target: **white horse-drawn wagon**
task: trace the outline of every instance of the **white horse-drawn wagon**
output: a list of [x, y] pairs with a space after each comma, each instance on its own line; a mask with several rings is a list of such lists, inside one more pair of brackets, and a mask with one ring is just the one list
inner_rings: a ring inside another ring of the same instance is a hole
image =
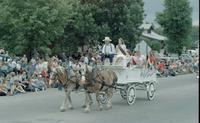
[[86, 95], [84, 107], [86, 112], [89, 112], [92, 100], [91, 95], [89, 94], [95, 93], [96, 97], [97, 105], [97, 110], [102, 110], [103, 106], [102, 104], [106, 104], [106, 108], [108, 109], [112, 108], [112, 98], [114, 90], [119, 90], [121, 95], [123, 99], [126, 99], [127, 103], [130, 105], [134, 104], [136, 97], [136, 89], [143, 89], [147, 91], [147, 96], [149, 100], [153, 100], [155, 96], [156, 73], [155, 69], [151, 68], [132, 66], [126, 67], [125, 64], [119, 65], [99, 65], [91, 66], [83, 63], [81, 64], [77, 64], [68, 68], [72, 69], [65, 69], [64, 67], [60, 66], [52, 70], [52, 74], [50, 78], [50, 83], [54, 82], [57, 80], [63, 85], [65, 92], [66, 96], [61, 106], [60, 110], [65, 112], [67, 105], [68, 101], [68, 108], [71, 109], [73, 108], [70, 93], [75, 90], [75, 91], [79, 91], [83, 90]]
[[115, 88], [120, 91], [120, 94], [122, 98], [126, 100], [129, 105], [135, 104], [134, 103], [136, 99], [136, 90], [140, 89], [141, 90], [146, 90], [147, 92], [147, 96], [148, 100], [153, 100], [155, 96], [155, 91], [156, 89], [155, 84], [157, 83], [156, 76], [156, 70], [152, 68], [145, 68], [134, 66], [129, 67], [125, 67], [120, 65], [99, 65], [98, 68], [101, 69], [108, 69], [112, 70], [116, 73], [118, 78]]

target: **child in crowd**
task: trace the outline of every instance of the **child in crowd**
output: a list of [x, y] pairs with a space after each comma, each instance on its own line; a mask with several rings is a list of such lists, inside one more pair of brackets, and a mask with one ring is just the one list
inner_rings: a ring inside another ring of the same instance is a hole
[[36, 77], [30, 81], [32, 81], [32, 83], [31, 83], [35, 91], [42, 90], [46, 90], [46, 88], [47, 88], [45, 83], [42, 77], [42, 75], [36, 75]]

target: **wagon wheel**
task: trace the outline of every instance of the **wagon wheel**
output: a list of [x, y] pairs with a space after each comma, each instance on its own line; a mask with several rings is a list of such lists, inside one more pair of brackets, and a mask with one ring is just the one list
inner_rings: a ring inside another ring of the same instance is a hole
[[107, 95], [108, 94], [101, 92], [103, 93], [99, 93], [98, 98], [101, 104], [106, 104], [108, 100]]
[[120, 94], [123, 99], [126, 99], [127, 96], [126, 91], [127, 90], [120, 90]]
[[132, 85], [128, 87], [126, 91], [127, 97], [126, 98], [127, 102], [129, 105], [133, 105], [135, 101], [136, 97], [136, 90], [134, 85]]
[[147, 85], [147, 97], [149, 101], [150, 99], [150, 101], [154, 99], [155, 95], [155, 90], [156, 92], [155, 85], [152, 81], [151, 83]]

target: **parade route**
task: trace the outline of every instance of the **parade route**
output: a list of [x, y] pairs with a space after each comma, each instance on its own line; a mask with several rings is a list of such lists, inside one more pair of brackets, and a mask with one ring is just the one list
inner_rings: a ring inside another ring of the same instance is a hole
[[198, 123], [198, 100], [199, 95], [198, 80], [196, 79], [194, 74], [188, 74], [186, 75], [180, 75], [175, 77], [159, 78], [158, 79], [156, 95], [155, 99], [152, 101], [148, 101], [146, 95], [146, 91], [136, 91], [137, 97], [135, 104], [131, 106], [128, 106], [125, 100], [123, 100], [118, 92], [115, 93], [113, 99], [113, 108], [110, 110], [96, 111], [96, 105], [94, 95], [93, 98], [94, 102], [92, 106], [92, 111], [89, 113], [84, 113], [84, 111], [81, 107], [84, 101], [84, 93], [72, 93], [71, 97], [74, 105], [74, 110], [68, 110], [65, 112], [60, 112], [59, 109], [61, 103], [64, 98], [64, 92], [59, 91], [56, 89], [49, 89], [45, 91], [23, 94], [14, 96], [0, 97], [0, 123]]

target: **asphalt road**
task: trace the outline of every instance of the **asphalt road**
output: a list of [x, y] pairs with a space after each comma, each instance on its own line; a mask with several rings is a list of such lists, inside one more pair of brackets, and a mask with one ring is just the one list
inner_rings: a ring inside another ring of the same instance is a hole
[[114, 94], [113, 101], [113, 108], [110, 110], [96, 111], [96, 107], [95, 102], [92, 106], [92, 111], [89, 113], [85, 113], [81, 107], [83, 103], [84, 97], [84, 93], [72, 93], [72, 98], [74, 106], [74, 110], [68, 110], [65, 112], [60, 112], [59, 109], [61, 103], [64, 97], [64, 92], [60, 91], [56, 89], [50, 89], [44, 92], [32, 93], [23, 94], [10, 97], [0, 97], [0, 123], [197, 123], [199, 110], [198, 109], [199, 98], [198, 89], [198, 81], [193, 74], [187, 75], [182, 75], [174, 77], [162, 78], [158, 79], [156, 95], [155, 99], [152, 101], [148, 101], [146, 95], [145, 91], [136, 90], [137, 98], [135, 104], [129, 107], [121, 97], [118, 92]]

